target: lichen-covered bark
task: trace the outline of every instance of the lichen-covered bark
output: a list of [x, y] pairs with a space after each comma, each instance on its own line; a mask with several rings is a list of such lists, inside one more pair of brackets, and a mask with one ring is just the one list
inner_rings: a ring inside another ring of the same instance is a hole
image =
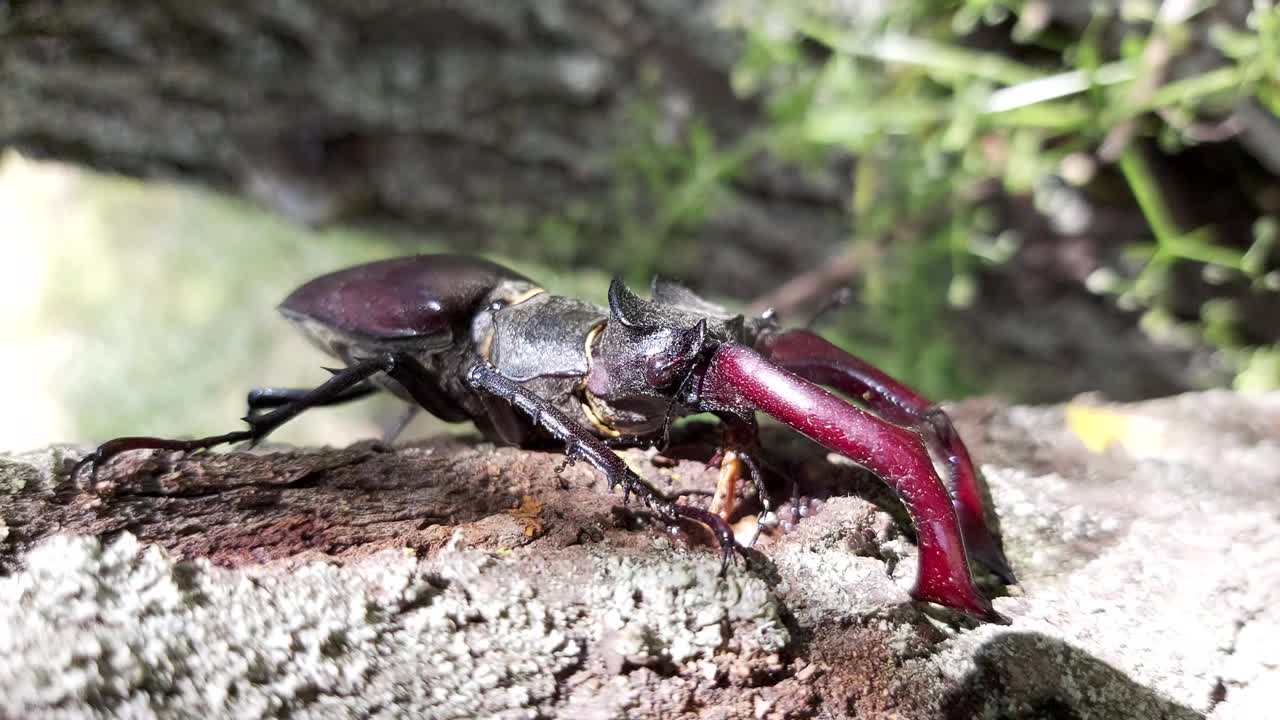
[[[766, 437], [772, 458], [811, 495], [828, 495], [826, 506], [787, 535], [764, 538], [750, 558], [719, 579], [718, 558], [694, 527], [670, 537], [639, 513], [622, 512], [585, 467], [554, 474], [556, 454], [500, 449], [462, 439], [437, 439], [392, 450], [366, 444], [340, 450], [118, 459], [91, 488], [58, 474], [66, 448], [0, 458], [0, 715], [39, 718], [158, 714], [318, 717], [407, 713], [431, 717], [893, 718], [1248, 718], [1268, 716], [1279, 697], [1280, 546], [1275, 489], [1280, 477], [1280, 400], [1210, 392], [1134, 405], [1074, 403], [1064, 407], [1007, 408], [979, 400], [956, 407], [955, 417], [987, 478], [1007, 548], [1022, 585], [994, 602], [1012, 626], [978, 626], [904, 605], [915, 562], [915, 548], [863, 474], [783, 435]], [[700, 487], [716, 478], [701, 462], [709, 447], [688, 445], [674, 466], [639, 450], [625, 453], [628, 462], [665, 489]]]

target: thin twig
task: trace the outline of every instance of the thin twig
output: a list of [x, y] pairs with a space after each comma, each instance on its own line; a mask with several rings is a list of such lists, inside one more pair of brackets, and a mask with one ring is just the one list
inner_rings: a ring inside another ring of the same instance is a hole
[[837, 292], [865, 269], [878, 253], [866, 245], [859, 244], [819, 267], [794, 277], [752, 303], [749, 312], [759, 314], [771, 309], [781, 318], [794, 318], [810, 307], [823, 301]]
[[[1129, 98], [1132, 105], [1139, 105], [1149, 100], [1163, 83], [1170, 63], [1173, 58], [1173, 51], [1169, 29], [1189, 18], [1197, 12], [1198, 3], [1193, 0], [1165, 0], [1161, 5], [1151, 34], [1142, 55], [1141, 62], [1145, 71], [1134, 84]], [[1136, 118], [1131, 117], [1110, 130], [1098, 151], [1098, 156], [1105, 162], [1113, 162], [1119, 159], [1132, 140], [1136, 132]]]
[[948, 218], [956, 204], [973, 205], [985, 202], [999, 191], [1001, 184], [989, 178], [982, 178], [956, 190], [950, 195], [951, 201], [942, 201], [914, 222], [901, 224], [889, 231], [879, 241], [858, 243], [822, 266], [796, 276], [751, 303], [748, 311], [757, 315], [770, 309], [783, 320], [793, 319], [827, 301], [854, 279], [879, 263], [888, 244], [909, 242], [928, 235]]

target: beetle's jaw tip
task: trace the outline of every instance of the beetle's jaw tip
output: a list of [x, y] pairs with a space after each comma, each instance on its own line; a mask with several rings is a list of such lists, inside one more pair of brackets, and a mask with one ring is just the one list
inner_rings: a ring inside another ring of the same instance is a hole
[[1011, 625], [1011, 619], [996, 611], [989, 600], [976, 591], [961, 594], [954, 592], [934, 592], [918, 587], [911, 591], [911, 598], [918, 602], [927, 602], [958, 611], [982, 622], [999, 625]]
[[957, 516], [965, 543], [968, 556], [998, 577], [1006, 585], [1016, 585], [1017, 580], [1009, 562], [999, 543], [980, 518], [976, 518], [962, 508], [957, 508]]

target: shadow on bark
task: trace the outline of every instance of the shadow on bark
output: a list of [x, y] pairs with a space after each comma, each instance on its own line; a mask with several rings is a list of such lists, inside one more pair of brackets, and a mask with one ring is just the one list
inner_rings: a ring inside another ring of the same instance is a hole
[[977, 668], [964, 678], [959, 688], [949, 694], [943, 705], [948, 720], [965, 720], [978, 717], [1005, 720], [1041, 719], [1050, 720], [1090, 720], [1095, 718], [1147, 720], [1189, 720], [1204, 717], [1201, 713], [1171, 700], [1153, 689], [1143, 686], [1104, 661], [1058, 639], [1037, 633], [1018, 632], [999, 635], [981, 647], [974, 658]]

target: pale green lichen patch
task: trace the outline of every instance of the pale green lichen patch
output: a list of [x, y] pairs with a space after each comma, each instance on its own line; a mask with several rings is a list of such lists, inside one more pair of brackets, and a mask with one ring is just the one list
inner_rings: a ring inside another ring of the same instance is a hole
[[273, 717], [332, 717], [360, 709], [433, 718], [546, 717], [559, 698], [561, 679], [583, 667], [608, 636], [636, 638], [632, 660], [702, 667], [727, 650], [740, 659], [780, 652], [790, 639], [765, 582], [749, 576], [717, 583], [715, 561], [579, 560], [587, 572], [561, 566], [542, 574], [478, 551], [452, 548], [428, 563], [391, 551], [343, 568], [319, 562], [285, 570], [267, 566], [240, 570], [217, 569], [204, 562], [182, 565], [126, 535], [108, 546], [89, 538], [56, 536], [27, 554], [25, 571], [0, 582], [0, 714], [25, 717], [196, 716]]

